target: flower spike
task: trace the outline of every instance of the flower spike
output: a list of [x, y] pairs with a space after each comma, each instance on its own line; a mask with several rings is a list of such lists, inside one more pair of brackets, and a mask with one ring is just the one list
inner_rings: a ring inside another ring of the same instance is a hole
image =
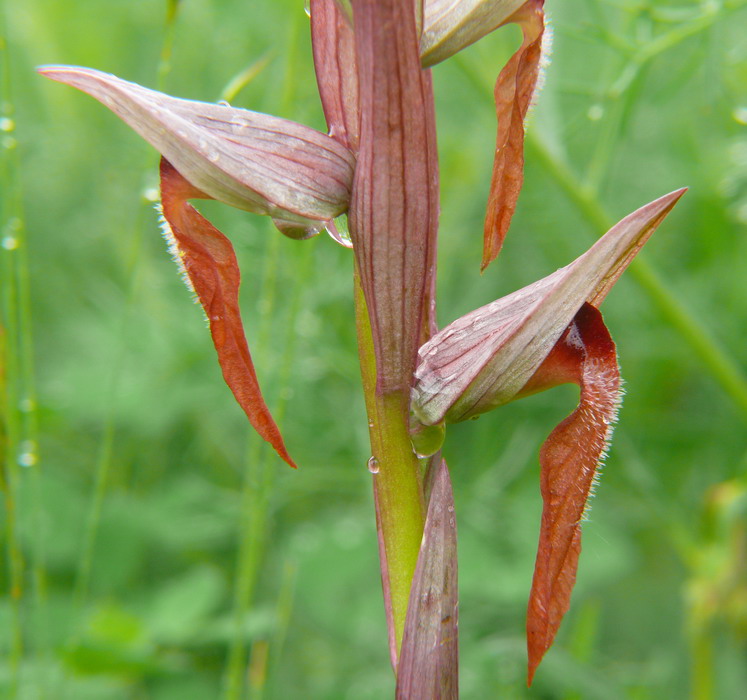
[[93, 69], [63, 66], [48, 66], [38, 70], [45, 76], [78, 88], [102, 102], [151, 144], [196, 188], [217, 200], [239, 208], [279, 219], [297, 238], [307, 234], [298, 232], [310, 228], [320, 229], [323, 223], [344, 212], [348, 206], [354, 166], [354, 157], [347, 148], [328, 136], [308, 127], [280, 118], [223, 105], [176, 99]]
[[245, 337], [238, 302], [240, 275], [235, 255], [230, 241], [197, 212], [186, 200], [207, 197], [190, 183], [163, 157], [160, 166], [162, 206], [166, 234], [171, 240], [176, 259], [183, 267], [190, 285], [194, 290], [206, 314], [225, 381], [260, 436], [272, 445], [280, 457], [293, 467], [297, 467], [286, 450], [281, 434], [263, 399]]

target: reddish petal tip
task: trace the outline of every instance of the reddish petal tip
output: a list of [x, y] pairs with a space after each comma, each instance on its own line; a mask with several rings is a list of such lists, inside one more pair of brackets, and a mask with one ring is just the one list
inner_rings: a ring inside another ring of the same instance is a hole
[[534, 661], [530, 659], [528, 664], [527, 681], [527, 688], [531, 687], [536, 670], [539, 664], [539, 660]]

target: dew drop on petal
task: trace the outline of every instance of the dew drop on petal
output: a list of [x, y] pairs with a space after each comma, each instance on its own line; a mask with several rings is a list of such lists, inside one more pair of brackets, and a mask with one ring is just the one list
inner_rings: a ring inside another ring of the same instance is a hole
[[370, 473], [375, 474], [379, 474], [379, 462], [376, 457], [372, 456], [368, 461], [367, 466]]
[[148, 187], [143, 190], [142, 195], [144, 202], [154, 203], [159, 201], [160, 197], [160, 193], [157, 187]]

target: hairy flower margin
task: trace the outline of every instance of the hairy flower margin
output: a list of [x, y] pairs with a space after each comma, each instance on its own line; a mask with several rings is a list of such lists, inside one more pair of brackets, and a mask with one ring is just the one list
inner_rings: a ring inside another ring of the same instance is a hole
[[375, 362], [371, 389], [380, 405], [394, 405], [394, 416], [408, 427], [417, 459], [428, 459], [425, 527], [410, 590], [405, 629], [396, 631], [388, 570], [396, 564], [382, 530], [382, 510], [391, 506], [376, 499], [393, 665], [398, 673], [398, 697], [457, 697], [456, 531], [448, 470], [439, 453], [446, 424], [474, 416], [526, 395], [569, 381], [580, 385], [579, 406], [550, 434], [540, 453], [543, 510], [538, 551], [527, 616], [529, 683], [568, 609], [580, 550], [580, 524], [616, 415], [621, 390], [616, 350], [597, 308], [616, 281], [685, 190], [669, 193], [626, 217], [574, 262], [539, 281], [462, 317], [439, 331], [435, 319], [435, 272], [438, 205], [438, 172], [430, 68], [503, 25], [516, 22], [522, 29], [524, 41], [497, 77], [494, 93], [498, 126], [484, 232], [483, 270], [498, 255], [515, 209], [523, 178], [524, 121], [538, 83], [545, 32], [543, 0], [310, 0], [313, 57], [329, 134], [283, 119], [228, 106], [176, 99], [89, 68], [50, 66], [39, 70], [49, 78], [72, 85], [101, 101], [160, 152], [162, 209], [165, 234], [206, 314], [224, 378], [255, 429], [289, 465], [296, 466], [263, 399], [245, 336], [238, 304], [240, 274], [231, 243], [187, 202], [191, 199], [213, 199], [272, 218], [280, 232], [302, 240], [325, 229], [343, 245], [332, 220], [347, 212]]

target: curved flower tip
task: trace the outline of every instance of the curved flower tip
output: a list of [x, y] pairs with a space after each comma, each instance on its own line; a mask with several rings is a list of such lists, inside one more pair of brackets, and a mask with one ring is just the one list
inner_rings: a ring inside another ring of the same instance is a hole
[[573, 413], [556, 427], [547, 439], [540, 452], [541, 492], [544, 503], [537, 556], [527, 615], [528, 683], [532, 682], [535, 671], [554, 639], [563, 617], [569, 608], [580, 552], [581, 523], [611, 434], [621, 397], [619, 372], [615, 346], [598, 310], [586, 302], [556, 345], [525, 388], [525, 393], [567, 382], [577, 383], [580, 388], [579, 405]]
[[424, 21], [420, 44], [421, 58], [424, 67], [429, 67], [446, 59], [485, 36], [500, 26], [510, 21], [510, 18], [527, 0], [427, 0], [424, 5]]
[[350, 151], [332, 138], [311, 128], [283, 119], [221, 104], [214, 104], [177, 99], [93, 69], [67, 66], [47, 66], [38, 69], [41, 74], [84, 91], [103, 103], [153, 146], [195, 187], [213, 198], [236, 207], [261, 214], [266, 214], [293, 225], [293, 230], [317, 227], [345, 211], [349, 202], [355, 159]]
[[297, 467], [286, 450], [280, 431], [263, 399], [245, 337], [238, 301], [240, 274], [233, 248], [230, 241], [197, 212], [186, 200], [194, 198], [204, 198], [205, 194], [188, 182], [167, 160], [161, 159], [161, 189], [164, 232], [170, 242], [174, 256], [184, 271], [187, 281], [196, 294], [205, 312], [224, 378], [252, 425], [263, 438], [272, 445], [280, 457], [292, 467]]
[[619, 222], [573, 263], [526, 287], [465, 315], [440, 331], [419, 349], [419, 360], [412, 392], [411, 408], [422, 425], [435, 425], [444, 420], [456, 422], [478, 415], [515, 399], [542, 363], [585, 301], [597, 307], [637, 253], [686, 190], [681, 189], [664, 196], [642, 207]]

